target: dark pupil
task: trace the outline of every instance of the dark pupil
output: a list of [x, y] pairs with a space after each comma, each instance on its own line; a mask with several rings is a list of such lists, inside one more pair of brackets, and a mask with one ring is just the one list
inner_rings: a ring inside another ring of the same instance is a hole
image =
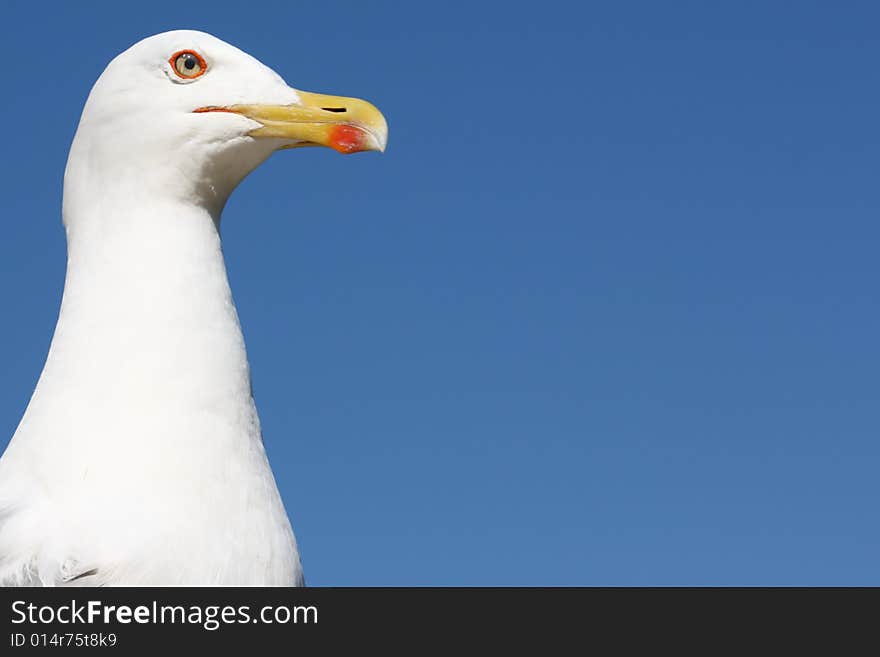
[[196, 60], [194, 56], [190, 55], [184, 55], [184, 67], [189, 70], [192, 70], [196, 65]]

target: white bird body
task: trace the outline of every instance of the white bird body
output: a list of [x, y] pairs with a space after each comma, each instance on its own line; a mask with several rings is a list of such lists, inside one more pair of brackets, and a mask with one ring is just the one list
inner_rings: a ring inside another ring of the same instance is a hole
[[[234, 111], [201, 110], [246, 102], [297, 109], [303, 99], [276, 74], [246, 54], [204, 33], [181, 31], [145, 39], [112, 62], [92, 90], [72, 146], [65, 175], [63, 215], [68, 241], [68, 265], [60, 314], [46, 364], [21, 423], [0, 462], [0, 584], [243, 585], [299, 585], [303, 580], [297, 545], [263, 447], [243, 337], [227, 279], [219, 231], [222, 206], [240, 180], [278, 148], [296, 145], [303, 140], [274, 134], [262, 139], [251, 134], [266, 124]], [[203, 80], [176, 82], [162, 66], [175, 51], [190, 48], [204, 56], [210, 67]], [[160, 91], [171, 99], [164, 105], [154, 99]]]

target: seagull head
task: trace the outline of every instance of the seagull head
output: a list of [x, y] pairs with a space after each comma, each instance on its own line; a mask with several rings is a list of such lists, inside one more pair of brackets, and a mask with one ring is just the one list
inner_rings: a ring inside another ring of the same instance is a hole
[[170, 197], [198, 203], [219, 211], [230, 193], [247, 174], [277, 150], [307, 146], [325, 146], [344, 154], [362, 151], [384, 151], [388, 133], [385, 117], [370, 103], [354, 98], [305, 92], [289, 86], [275, 71], [236, 47], [201, 31], [179, 30], [156, 35], [140, 41], [112, 60], [95, 84], [86, 103], [71, 150], [65, 181], [65, 195], [95, 194], [95, 187], [112, 183], [124, 196], [139, 190], [155, 198]]

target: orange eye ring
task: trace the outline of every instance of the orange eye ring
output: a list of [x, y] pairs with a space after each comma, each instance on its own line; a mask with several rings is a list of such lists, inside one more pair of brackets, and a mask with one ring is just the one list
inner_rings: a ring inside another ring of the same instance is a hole
[[204, 74], [207, 70], [208, 66], [205, 60], [198, 52], [191, 50], [183, 50], [174, 53], [169, 59], [168, 62], [172, 70], [179, 78], [189, 80], [197, 78]]

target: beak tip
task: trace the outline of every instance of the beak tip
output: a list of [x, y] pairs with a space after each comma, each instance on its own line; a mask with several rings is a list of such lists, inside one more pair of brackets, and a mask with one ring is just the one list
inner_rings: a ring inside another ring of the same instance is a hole
[[387, 129], [373, 139], [376, 147], [375, 150], [383, 154], [386, 150], [388, 139]]

